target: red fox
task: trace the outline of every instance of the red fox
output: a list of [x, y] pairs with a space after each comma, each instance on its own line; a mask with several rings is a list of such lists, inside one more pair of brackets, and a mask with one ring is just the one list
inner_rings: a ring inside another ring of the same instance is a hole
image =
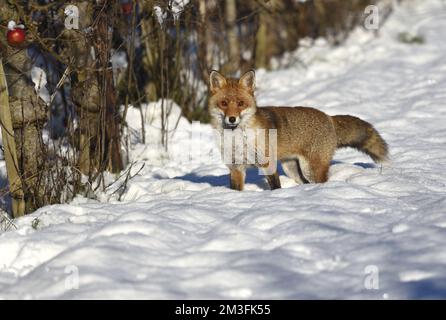
[[[281, 161], [285, 174], [299, 183], [322, 183], [327, 181], [330, 163], [337, 148], [352, 147], [367, 154], [377, 163], [387, 160], [388, 156], [388, 145], [374, 127], [369, 123], [356, 117], [348, 115], [340, 115], [330, 116], [319, 110], [307, 107], [257, 107], [254, 95], [255, 87], [255, 74], [253, 70], [247, 72], [239, 79], [227, 78], [215, 70], [210, 73], [210, 89], [209, 108], [212, 125], [219, 133], [223, 133], [225, 129], [238, 130], [259, 129], [275, 129], [277, 133], [276, 159]], [[231, 162], [228, 166], [230, 170], [230, 188], [237, 190], [243, 190], [247, 164], [235, 164]], [[277, 170], [267, 173], [266, 177], [271, 189], [276, 189], [281, 187]], [[255, 165], [261, 167], [269, 164]]]

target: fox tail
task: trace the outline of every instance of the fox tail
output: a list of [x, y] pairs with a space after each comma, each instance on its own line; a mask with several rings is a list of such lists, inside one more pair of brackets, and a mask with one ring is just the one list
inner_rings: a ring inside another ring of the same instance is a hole
[[337, 137], [337, 144], [338, 148], [347, 147], [352, 147], [368, 155], [377, 163], [388, 160], [388, 145], [375, 128], [369, 123], [356, 117], [348, 115], [337, 115], [332, 117]]

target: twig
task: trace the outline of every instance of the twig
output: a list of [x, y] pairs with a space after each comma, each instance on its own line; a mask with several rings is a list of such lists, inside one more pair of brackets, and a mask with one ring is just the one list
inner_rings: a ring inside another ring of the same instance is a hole
[[65, 81], [65, 80], [68, 76], [70, 72], [70, 66], [67, 66], [67, 67], [64, 72], [62, 76], [57, 84], [55, 89], [53, 93], [50, 98], [49, 105], [52, 103], [57, 93], [57, 92], [62, 86]]
[[17, 226], [15, 225], [13, 220], [8, 217], [8, 213], [2, 209], [0, 207], [0, 231], [9, 231], [12, 227], [17, 230]]

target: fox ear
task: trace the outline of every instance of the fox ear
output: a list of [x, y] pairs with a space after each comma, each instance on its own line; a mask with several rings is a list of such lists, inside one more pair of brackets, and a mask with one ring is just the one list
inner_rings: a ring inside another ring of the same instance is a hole
[[247, 72], [239, 79], [239, 84], [247, 89], [252, 93], [255, 91], [255, 74], [254, 70], [251, 70]]
[[209, 77], [209, 83], [211, 92], [214, 93], [215, 93], [223, 88], [227, 83], [226, 78], [221, 74], [218, 71], [212, 70]]

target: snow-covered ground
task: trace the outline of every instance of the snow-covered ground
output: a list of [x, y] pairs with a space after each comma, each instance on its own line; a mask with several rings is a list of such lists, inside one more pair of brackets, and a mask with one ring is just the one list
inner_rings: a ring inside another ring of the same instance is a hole
[[[369, 158], [353, 150], [339, 150], [330, 170], [330, 179], [326, 184], [297, 185], [282, 175], [283, 189], [270, 191], [262, 177], [251, 171], [245, 192], [229, 190], [226, 167], [214, 157], [206, 161], [188, 161], [174, 150], [200, 147], [203, 159], [215, 150], [209, 126], [192, 125], [180, 118], [177, 131], [171, 138], [171, 159], [151, 145], [133, 144], [130, 156], [136, 173], [143, 162], [143, 170], [129, 182], [120, 202], [112, 194], [118, 183], [97, 201], [77, 198], [72, 204], [49, 206], [16, 221], [17, 229], [0, 234], [0, 298], [192, 298], [199, 299], [210, 298], [348, 298], [385, 299], [410, 298], [446, 298], [446, 69], [446, 4], [441, 0], [407, 1], [403, 3], [380, 30], [377, 38], [372, 32], [357, 30], [344, 45], [332, 50], [321, 40], [314, 47], [295, 53], [308, 67], [297, 64], [292, 68], [270, 72], [258, 71], [258, 101], [260, 105], [305, 105], [317, 107], [330, 114], [353, 114], [373, 123], [390, 145], [392, 164], [384, 167], [375, 167]], [[145, 109], [149, 142], [155, 142], [157, 110], [154, 103]], [[134, 127], [132, 141], [136, 143], [140, 134], [139, 113], [131, 108], [128, 121]], [[400, 32], [424, 36], [424, 44], [407, 44], [397, 40]], [[190, 133], [201, 138], [190, 141]], [[174, 111], [172, 127], [178, 118]], [[4, 163], [0, 162], [4, 181]]]

